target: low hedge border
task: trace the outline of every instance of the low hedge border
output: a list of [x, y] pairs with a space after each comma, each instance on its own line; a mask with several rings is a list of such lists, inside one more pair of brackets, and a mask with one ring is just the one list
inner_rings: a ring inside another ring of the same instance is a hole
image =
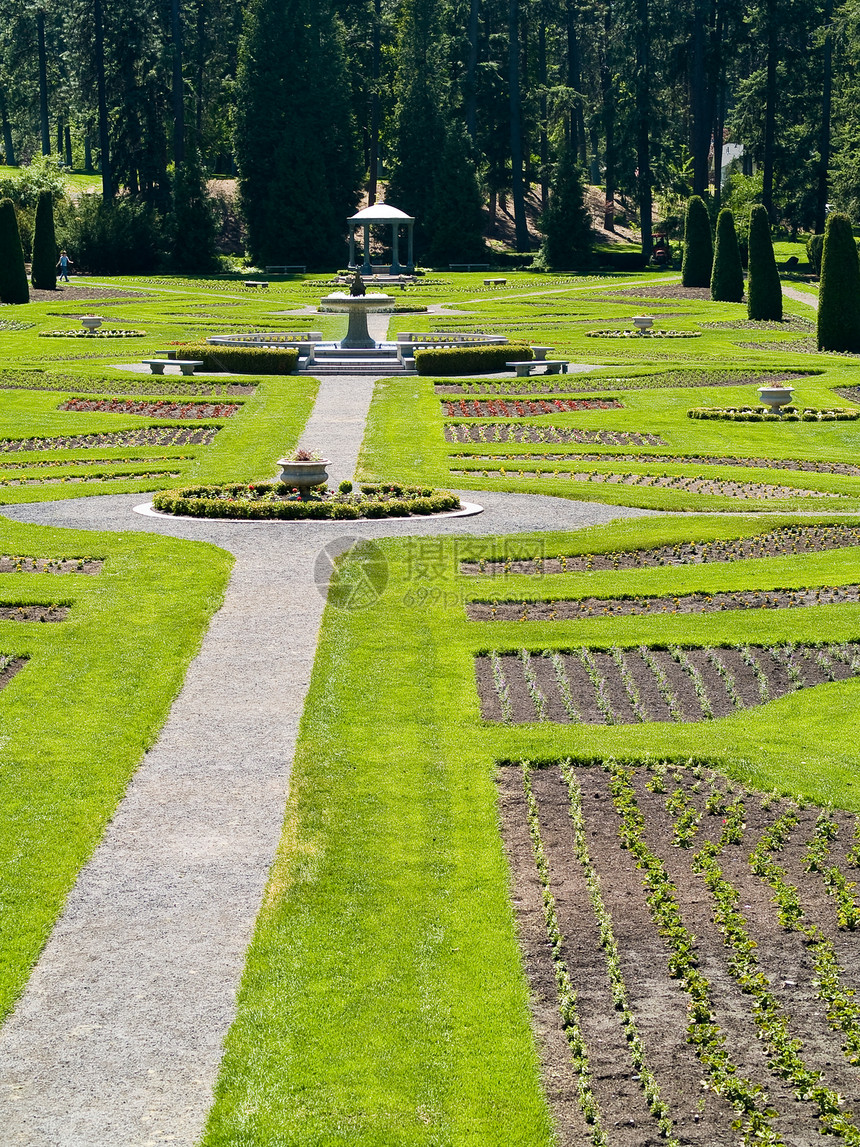
[[506, 364], [511, 361], [529, 361], [533, 359], [533, 349], [527, 344], [510, 343], [500, 345], [460, 347], [416, 350], [415, 358], [418, 375], [451, 376], [499, 372], [506, 369]]
[[136, 338], [145, 337], [147, 332], [143, 330], [112, 328], [103, 328], [94, 331], [82, 330], [53, 330], [40, 332], [38, 337], [51, 338], [92, 339], [119, 338]]
[[282, 375], [294, 373], [297, 367], [299, 355], [298, 350], [294, 348], [274, 349], [270, 348], [214, 346], [206, 343], [194, 343], [190, 344], [177, 344], [178, 358], [201, 360], [203, 364], [202, 371], [222, 371], [241, 374]]
[[825, 409], [811, 408], [800, 409], [794, 406], [787, 405], [782, 408], [782, 415], [775, 414], [766, 406], [731, 408], [692, 408], [686, 413], [689, 418], [708, 420], [723, 420], [745, 422], [789, 422], [854, 421], [860, 418], [860, 411], [854, 411], [842, 408]]
[[[280, 520], [312, 519], [351, 520], [371, 518], [421, 516], [461, 509], [461, 503], [456, 495], [426, 487], [406, 487], [395, 484], [385, 485], [362, 485], [360, 495], [334, 494], [327, 500], [316, 499], [279, 502], [266, 500], [266, 495], [290, 495], [295, 489], [289, 484], [268, 482], [191, 487], [159, 493], [153, 499], [153, 506], [156, 511], [182, 516], [255, 520], [275, 519]], [[262, 497], [237, 501], [228, 501], [229, 495], [239, 496], [247, 493], [251, 489]]]
[[666, 330], [645, 330], [641, 331], [621, 329], [600, 329], [585, 332], [585, 337], [592, 338], [621, 339], [677, 339], [700, 338], [702, 332]]

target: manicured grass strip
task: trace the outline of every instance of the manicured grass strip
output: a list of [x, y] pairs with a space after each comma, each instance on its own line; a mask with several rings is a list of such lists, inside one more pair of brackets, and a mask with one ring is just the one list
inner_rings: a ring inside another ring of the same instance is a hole
[[[0, 825], [0, 1017], [12, 1007], [81, 868], [95, 847], [144, 751], [153, 744], [225, 587], [233, 559], [217, 547], [141, 534], [122, 535], [49, 529], [2, 521], [3, 553], [39, 555], [35, 568], [63, 572], [62, 597], [74, 606], [63, 625], [19, 625], [0, 619], [0, 645], [5, 655], [30, 659], [0, 695], [0, 735], [4, 744], [0, 780], [4, 812]], [[49, 578], [20, 558], [21, 573], [0, 564], [0, 594], [42, 601]], [[69, 568], [69, 554], [95, 554], [105, 561], [97, 578]]]

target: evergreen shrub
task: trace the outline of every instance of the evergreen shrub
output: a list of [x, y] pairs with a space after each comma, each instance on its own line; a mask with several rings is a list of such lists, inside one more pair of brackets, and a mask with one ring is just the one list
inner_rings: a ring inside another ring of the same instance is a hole
[[685, 224], [684, 245], [682, 268], [682, 284], [686, 287], [710, 287], [713, 261], [713, 245], [710, 220], [707, 207], [700, 196], [692, 196], [688, 201]]
[[820, 277], [821, 271], [821, 263], [824, 239], [824, 235], [821, 232], [810, 236], [806, 243], [807, 256], [811, 267], [815, 275]]
[[749, 244], [748, 318], [755, 321], [781, 321], [783, 317], [781, 284], [773, 250], [769, 218], [765, 207], [759, 204], [753, 207], [750, 215]]
[[53, 194], [48, 190], [40, 191], [36, 212], [33, 236], [31, 278], [33, 287], [42, 290], [55, 290], [57, 281], [56, 267], [59, 251], [56, 243], [53, 208]]
[[820, 350], [860, 352], [860, 267], [850, 219], [847, 215], [836, 213], [827, 218], [822, 251], [817, 329], [818, 346]]
[[540, 251], [534, 261], [535, 270], [581, 270], [590, 266], [593, 259], [593, 233], [591, 217], [584, 200], [584, 186], [581, 174], [568, 148], [564, 148], [560, 157], [551, 182], [549, 203], [539, 223], [543, 238]]
[[29, 302], [29, 288], [15, 209], [11, 199], [5, 198], [0, 201], [0, 304], [22, 304]]
[[524, 344], [506, 344], [480, 347], [448, 348], [417, 350], [415, 354], [417, 372], [421, 375], [452, 376], [467, 374], [494, 373], [505, 369], [508, 361], [527, 361], [533, 358], [532, 348]]
[[298, 363], [299, 351], [294, 348], [279, 349], [214, 346], [206, 343], [182, 344], [177, 347], [177, 357], [203, 361], [203, 371], [225, 371], [233, 373], [271, 375], [283, 375], [295, 372]]
[[730, 209], [725, 208], [720, 211], [717, 221], [714, 260], [710, 286], [712, 299], [718, 301], [741, 302], [743, 298], [744, 288], [743, 272], [733, 213]]
[[157, 270], [164, 257], [165, 240], [162, 219], [151, 206], [126, 196], [105, 204], [99, 194], [82, 194], [78, 199], [61, 205], [57, 212], [57, 227], [60, 245], [69, 251], [77, 270], [100, 274], [146, 274]]

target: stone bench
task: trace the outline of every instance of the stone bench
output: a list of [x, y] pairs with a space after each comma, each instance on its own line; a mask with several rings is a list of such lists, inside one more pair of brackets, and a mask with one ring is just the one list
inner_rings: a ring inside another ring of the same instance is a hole
[[165, 366], [169, 365], [178, 366], [183, 375], [194, 375], [195, 368], [204, 366], [203, 360], [185, 360], [174, 358], [160, 358], [152, 359], [142, 360], [143, 365], [147, 365], [151, 368], [151, 373], [157, 375], [163, 375]]
[[448, 268], [452, 271], [470, 271], [474, 270], [481, 271], [489, 271], [489, 263], [451, 263]]
[[532, 375], [534, 366], [545, 366], [544, 374], [558, 374], [567, 373], [568, 360], [561, 360], [534, 359], [525, 361], [509, 362], [505, 364], [508, 369], [514, 369], [518, 378]]
[[306, 273], [306, 265], [279, 265], [275, 266], [265, 266], [266, 273], [271, 274], [279, 274], [302, 273]]
[[492, 286], [507, 285], [507, 278], [492, 278], [485, 278], [483, 282], [485, 286]]
[[243, 285], [247, 288], [268, 289], [269, 285], [268, 281], [244, 281]]

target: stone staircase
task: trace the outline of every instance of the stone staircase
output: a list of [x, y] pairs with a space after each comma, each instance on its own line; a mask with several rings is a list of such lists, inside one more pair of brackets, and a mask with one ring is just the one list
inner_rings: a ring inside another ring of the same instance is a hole
[[396, 374], [415, 375], [414, 359], [400, 360], [393, 344], [384, 344], [368, 349], [345, 349], [335, 344], [321, 345], [314, 345], [312, 360], [301, 359], [298, 372], [317, 376], [338, 374], [383, 376]]

